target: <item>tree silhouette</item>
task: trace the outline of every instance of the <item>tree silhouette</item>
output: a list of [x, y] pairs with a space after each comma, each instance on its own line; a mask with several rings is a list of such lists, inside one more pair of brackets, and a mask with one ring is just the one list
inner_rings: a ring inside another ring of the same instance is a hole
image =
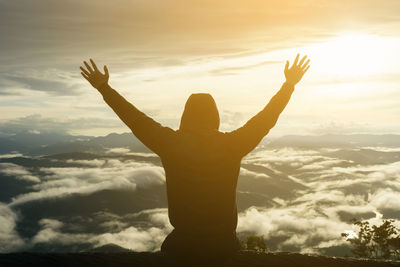
[[378, 227], [379, 226], [372, 226], [372, 231], [373, 233], [372, 240], [377, 244], [376, 249], [376, 255], [377, 257], [386, 258], [390, 258], [390, 257], [393, 253], [390, 248], [389, 241], [393, 235], [397, 234], [397, 230], [395, 226], [392, 224], [395, 220], [384, 220], [383, 224]]
[[388, 241], [389, 245], [393, 248], [393, 253], [397, 260], [400, 260], [400, 232], [397, 237], [389, 239]]
[[372, 225], [372, 228], [368, 221], [363, 221], [352, 219], [351, 221], [354, 225], [358, 226], [359, 230], [356, 236], [351, 237], [349, 233], [343, 233], [340, 235], [353, 245], [352, 251], [356, 256], [366, 258], [379, 258], [388, 259], [395, 256], [398, 260], [400, 256], [400, 230], [393, 225], [394, 221], [395, 220], [385, 219], [380, 226]]

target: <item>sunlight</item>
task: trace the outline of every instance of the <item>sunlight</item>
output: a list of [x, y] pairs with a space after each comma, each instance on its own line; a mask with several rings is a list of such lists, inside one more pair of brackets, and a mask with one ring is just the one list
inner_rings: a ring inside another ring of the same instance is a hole
[[304, 48], [304, 51], [312, 60], [313, 69], [321, 73], [330, 74], [341, 77], [344, 76], [361, 76], [389, 72], [393, 71], [397, 64], [396, 59], [398, 56], [397, 46], [399, 42], [398, 39], [384, 37], [373, 35], [360, 35], [353, 34], [349, 35], [343, 35], [318, 44], [312, 45]]
[[346, 230], [343, 232], [349, 235], [347, 236], [346, 240], [356, 238], [358, 237], [357, 233], [352, 230]]

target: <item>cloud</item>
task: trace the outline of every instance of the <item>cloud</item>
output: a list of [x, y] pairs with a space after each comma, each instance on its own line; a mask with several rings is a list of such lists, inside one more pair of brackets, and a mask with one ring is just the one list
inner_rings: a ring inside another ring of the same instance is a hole
[[324, 179], [315, 182], [316, 189], [321, 190], [340, 188], [348, 188], [353, 185], [363, 186], [370, 186], [371, 191], [375, 191], [373, 185], [382, 187], [395, 188], [400, 189], [400, 184], [397, 179], [397, 178], [400, 173], [400, 162], [396, 162], [387, 164], [367, 165], [369, 166], [355, 164], [345, 167], [330, 166], [332, 168], [325, 168], [312, 175], [317, 176]]
[[398, 191], [394, 191], [393, 189], [379, 189], [374, 193], [369, 196], [369, 198], [370, 204], [380, 210], [388, 209], [393, 210], [400, 211], [400, 195]]
[[[18, 75], [8, 75], [0, 74], [0, 94], [9, 95], [13, 95], [18, 94], [22, 95], [26, 94], [29, 90], [34, 91], [44, 92], [49, 94], [58, 96], [63, 95], [75, 95], [79, 94], [79, 90], [77, 90], [81, 87], [77, 84], [70, 84], [71, 79], [59, 80], [53, 80], [50, 78], [41, 78], [29, 77], [29, 73], [23, 73]], [[61, 70], [55, 70], [58, 72], [61, 72]], [[60, 76], [60, 73], [56, 74]]]
[[83, 163], [92, 167], [41, 168], [40, 171], [44, 173], [42, 182], [33, 186], [34, 191], [16, 196], [12, 199], [11, 206], [19, 205], [26, 202], [44, 199], [66, 197], [75, 194], [87, 195], [99, 191], [107, 189], [135, 190], [137, 186], [148, 186], [154, 184], [161, 184], [165, 182], [165, 177], [164, 170], [160, 167], [145, 163], [139, 163], [132, 161], [127, 161], [123, 162], [116, 159], [109, 159], [104, 161], [95, 160], [93, 161], [78, 161], [78, 163]]
[[18, 218], [16, 214], [9, 207], [2, 203], [0, 203], [0, 223], [1, 227], [0, 228], [0, 253], [7, 253], [17, 251], [24, 247], [24, 242], [19, 235], [16, 229], [16, 222]]
[[[249, 155], [245, 160], [246, 164], [255, 164], [265, 166], [275, 172], [282, 172], [306, 184], [306, 189], [299, 190], [288, 199], [282, 200], [276, 199], [277, 204], [270, 208], [252, 207], [239, 214], [238, 232], [240, 236], [245, 236], [251, 233], [264, 236], [270, 249], [280, 251], [284, 250], [306, 253], [325, 253], [327, 248], [340, 247], [351, 253], [345, 241], [341, 238], [340, 233], [347, 231], [357, 231], [349, 221], [352, 218], [367, 220], [373, 224], [379, 224], [382, 216], [388, 218], [398, 218], [399, 214], [400, 202], [398, 191], [400, 189], [398, 179], [400, 168], [399, 161], [385, 164], [379, 164], [361, 165], [353, 161], [340, 158], [340, 153], [335, 157], [327, 157], [325, 149], [319, 150], [312, 150], [286, 149], [260, 150]], [[257, 176], [257, 173], [247, 175]], [[360, 153], [361, 157], [366, 154]], [[273, 175], [270, 179], [274, 179]]]
[[[71, 238], [71, 236], [66, 235], [61, 237], [59, 233], [56, 231], [59, 230], [63, 225], [64, 224], [60, 221], [52, 219], [45, 219], [47, 218], [39, 220], [39, 224], [42, 229], [33, 237], [31, 241], [33, 244], [38, 243], [49, 242], [53, 242], [55, 241], [60, 242], [64, 244], [69, 244], [74, 243], [74, 239], [76, 238]], [[83, 235], [79, 235], [82, 236], [83, 238]], [[68, 237], [70, 238], [65, 238]]]
[[40, 182], [40, 178], [36, 176], [31, 174], [31, 172], [27, 170], [23, 167], [12, 163], [0, 163], [0, 173], [5, 174], [5, 175], [14, 177], [17, 179], [24, 180], [29, 182], [38, 183]]
[[[240, 171], [241, 179], [237, 185], [246, 188], [248, 199], [240, 199], [241, 205], [246, 201], [246, 208], [257, 203], [273, 203], [268, 206], [251, 207], [240, 213], [237, 231], [241, 239], [251, 233], [264, 236], [270, 250], [296, 251], [306, 253], [339, 253], [327, 249], [346, 248], [346, 253], [351, 253], [341, 236], [341, 232], [358, 230], [348, 221], [352, 218], [367, 220], [374, 224], [379, 224], [381, 218], [396, 218], [396, 226], [399, 222], [400, 201], [399, 197], [400, 183], [397, 178], [400, 173], [399, 161], [389, 163], [364, 165], [342, 158], [344, 154], [336, 153], [335, 157], [326, 155], [340, 150], [311, 149], [259, 149], [244, 159], [244, 164]], [[93, 211], [89, 215], [85, 209], [75, 216], [73, 207], [72, 212], [62, 216], [58, 212], [46, 217], [46, 210], [37, 220], [40, 227], [32, 240], [25, 243], [34, 247], [41, 244], [52, 246], [59, 244], [71, 249], [76, 244], [87, 244], [90, 248], [112, 243], [138, 251], [157, 251], [165, 237], [172, 229], [168, 219], [168, 209], [150, 209], [128, 214], [124, 214], [124, 209], [119, 210], [114, 214], [112, 209]], [[92, 160], [58, 160], [71, 167], [44, 167], [37, 170], [41, 173], [40, 181], [33, 184], [30, 192], [16, 196], [3, 213], [12, 212], [11, 208], [24, 212], [22, 203], [50, 199], [55, 203], [58, 199], [68, 197], [74, 194], [86, 195], [106, 189], [135, 191], [139, 186], [148, 187], [165, 184], [165, 177], [163, 169], [148, 162], [136, 162], [126, 157], [118, 156], [128, 154], [126, 148], [118, 148], [105, 155]], [[12, 236], [17, 218], [15, 214], [8, 219], [6, 214], [3, 219], [10, 225], [5, 232]], [[289, 184], [282, 184], [288, 179], [301, 182], [304, 186], [288, 194]], [[275, 185], [285, 189], [268, 191]], [[136, 212], [144, 203], [138, 202]], [[252, 178], [256, 178], [263, 183], [257, 184]], [[5, 165], [11, 168], [19, 169], [13, 165]], [[153, 203], [147, 207], [158, 207]], [[391, 154], [387, 157], [394, 157], [398, 154]], [[261, 195], [263, 201], [257, 201]]]
[[125, 148], [122, 147], [118, 148], [112, 148], [110, 149], [105, 153], [110, 154], [115, 154], [117, 155], [130, 153], [128, 152], [132, 151], [128, 148]]
[[240, 175], [244, 176], [248, 176], [253, 177], [257, 179], [257, 178], [268, 179], [273, 179], [270, 176], [264, 173], [261, 173], [250, 171], [246, 169], [241, 167], [240, 170]]
[[351, 194], [347, 194], [339, 190], [330, 190], [322, 191], [317, 190], [308, 192], [296, 198], [293, 202], [302, 202], [311, 203], [317, 206], [317, 204], [325, 205], [329, 205], [328, 202], [332, 205], [350, 203], [353, 205], [365, 205], [366, 203], [363, 195]]
[[155, 251], [160, 249], [161, 244], [167, 235], [173, 229], [169, 223], [166, 209], [153, 209], [149, 210], [144, 210], [136, 214], [129, 214], [123, 217], [132, 217], [144, 215], [148, 222], [147, 227], [133, 227], [135, 226], [123, 227], [127, 225], [119, 220], [124, 218], [108, 215], [108, 220], [101, 225], [113, 228], [114, 232], [92, 233], [76, 233], [64, 232], [63, 228], [68, 227], [64, 223], [58, 220], [46, 218], [39, 221], [41, 229], [30, 241], [31, 246], [36, 244], [43, 243], [47, 245], [72, 245], [88, 243], [95, 247], [106, 245], [111, 243], [136, 251]]
[[[57, 5], [48, 0], [41, 0], [33, 4], [28, 2], [23, 4], [13, 1], [1, 1], [0, 6], [1, 27], [5, 40], [0, 45], [1, 51], [9, 51], [3, 55], [3, 65], [12, 69], [25, 64], [38, 67], [76, 64], [83, 57], [89, 55], [106, 57], [111, 61], [121, 63], [121, 68], [134, 65], [142, 66], [181, 64], [183, 58], [194, 56], [206, 56], [248, 53], [260, 46], [270, 50], [291, 45], [295, 46], [313, 39], [323, 38], [340, 27], [340, 22], [346, 21], [348, 27], [360, 28], [361, 21], [379, 28], [395, 23], [398, 16], [398, 5], [396, 1], [386, 1], [384, 9], [378, 0], [366, 2], [357, 1], [340, 1], [321, 4], [317, 1], [295, 4], [291, 1], [273, 1], [273, 4], [258, 0], [247, 1], [247, 3], [227, 1], [201, 1], [183, 5], [182, 0], [169, 0], [162, 3], [152, 1], [148, 2], [119, 0], [117, 4], [104, 1], [95, 5], [74, 0], [69, 0]], [[47, 27], [51, 21], [53, 27]], [[302, 37], [297, 33], [302, 31]], [[19, 51], [20, 57], [15, 57]]]
[[[288, 250], [302, 252], [313, 250], [314, 252], [318, 252], [318, 248], [324, 247], [324, 243], [334, 240], [339, 244], [343, 244], [346, 242], [340, 238], [340, 233], [352, 227], [348, 224], [340, 221], [334, 218], [327, 217], [320, 214], [311, 205], [297, 205], [291, 207], [264, 209], [251, 208], [247, 210], [239, 215], [238, 232], [250, 232], [259, 235], [264, 235], [268, 244], [272, 249], [282, 251]], [[279, 242], [273, 240], [280, 240]]]
[[82, 165], [86, 167], [101, 167], [105, 165], [105, 164], [109, 164], [107, 160], [101, 159], [82, 160], [69, 159], [68, 160], [67, 158], [66, 163], [73, 164], [77, 164]]
[[[117, 4], [105, 1], [99, 2], [95, 5], [74, 0], [67, 0], [56, 5], [50, 0], [40, 0], [32, 2], [1, 1], [0, 6], [2, 41], [0, 45], [1, 56], [0, 77], [0, 94], [4, 95], [3, 118], [38, 113], [58, 114], [81, 117], [80, 113], [93, 114], [100, 105], [94, 97], [81, 98], [90, 86], [80, 77], [78, 68], [84, 58], [92, 57], [100, 63], [111, 64], [111, 81], [121, 89], [135, 85], [135, 99], [145, 106], [157, 105], [168, 97], [170, 106], [165, 107], [169, 114], [161, 113], [163, 121], [177, 117], [179, 104], [190, 82], [197, 89], [212, 86], [220, 87], [215, 92], [225, 99], [231, 95], [232, 99], [250, 86], [253, 91], [243, 97], [264, 98], [264, 82], [246, 77], [240, 82], [223, 80], [222, 74], [236, 73], [263, 65], [266, 61], [257, 57], [266, 52], [275, 52], [315, 43], [341, 33], [344, 25], [354, 32], [369, 30], [384, 35], [397, 35], [398, 4], [394, 1], [385, 1], [385, 9], [378, 0], [363, 2], [359, 0], [330, 2], [307, 1], [307, 4], [290, 1], [275, 1], [271, 3], [259, 0], [248, 1], [244, 4], [236, 1], [207, 1], [184, 3], [180, 0], [170, 0], [163, 2], [118, 0]], [[310, 120], [315, 117], [318, 122], [322, 116], [324, 121], [333, 121], [332, 126], [316, 125], [324, 131], [343, 131], [343, 127], [352, 131], [362, 130], [377, 131], [375, 123], [367, 124], [371, 127], [363, 127], [363, 120], [354, 127], [334, 123], [342, 119], [333, 119], [301, 107], [303, 118], [299, 121], [293, 114], [289, 126], [278, 127], [286, 133], [293, 130], [293, 125], [300, 124], [296, 131], [310, 130]], [[78, 133], [88, 132], [98, 121], [95, 115], [89, 116], [90, 120], [80, 119], [80, 126], [72, 128]], [[221, 67], [212, 65], [228, 58], [245, 58], [252, 55], [256, 57], [245, 64], [233, 64]], [[117, 130], [121, 125], [109, 120], [99, 126], [106, 132], [113, 127]], [[201, 70], [192, 75], [191, 67], [200, 65]], [[325, 105], [324, 101], [313, 101], [313, 104]], [[313, 83], [312, 87], [320, 89], [320, 85]], [[237, 101], [231, 108], [238, 110]], [[389, 114], [397, 114], [394, 107]], [[354, 104], [347, 106], [354, 111]], [[163, 96], [166, 89], [169, 96]], [[154, 101], [154, 96], [158, 96], [158, 101]], [[331, 105], [331, 110], [339, 110]], [[55, 123], [53, 129], [59, 129]], [[278, 77], [272, 72], [271, 77]], [[341, 107], [345, 104], [340, 100]]]
[[134, 227], [130, 227], [118, 233], [108, 233], [102, 234], [91, 239], [92, 242], [94, 242], [96, 247], [104, 245], [111, 243], [116, 244], [125, 248], [140, 252], [145, 251], [155, 251], [159, 250], [162, 243], [169, 231], [168, 230], [155, 227], [151, 227], [145, 231], [143, 231]]
[[349, 163], [349, 161], [340, 159], [336, 159], [332, 158], [331, 159], [327, 158], [325, 158], [325, 160], [317, 162], [315, 162], [305, 165], [301, 166], [299, 170], [303, 171], [306, 170], [314, 171], [317, 170], [322, 170], [329, 169], [329, 167], [341, 165], [343, 163]]
[[[336, 151], [323, 149], [307, 150], [287, 148], [281, 149], [263, 149], [251, 154], [244, 159], [245, 163], [267, 166], [271, 169], [290, 174], [297, 181], [301, 181], [317, 192], [332, 191], [341, 190], [347, 193], [354, 194], [360, 194], [367, 189], [373, 192], [378, 187], [400, 188], [400, 183], [397, 178], [400, 173], [400, 166], [398, 161], [396, 161], [397, 154], [376, 154], [373, 150], [361, 151], [357, 148]], [[383, 162], [387, 161], [387, 164], [375, 164], [380, 161]], [[347, 155], [352, 155], [352, 160], [347, 159]], [[359, 162], [367, 162], [363, 164], [359, 164]]]
[[27, 246], [32, 247], [36, 245], [47, 245], [48, 247], [52, 247], [52, 251], [57, 245], [66, 246], [72, 246], [78, 244], [82, 244], [82, 243], [86, 244], [90, 243], [90, 239], [95, 235], [87, 233], [64, 233], [60, 231], [63, 226], [63, 222], [53, 219], [44, 218], [39, 221], [39, 224], [41, 227], [40, 231], [34, 236], [31, 238], [27, 244]]
[[266, 65], [273, 64], [280, 64], [283, 62], [279, 61], [265, 61], [258, 63], [254, 64], [241, 66], [231, 67], [218, 68], [216, 69], [210, 70], [210, 73], [213, 75], [234, 75], [238, 74], [237, 72], [254, 68]]
[[8, 154], [2, 154], [0, 155], [0, 159], [7, 159], [9, 158], [20, 157], [24, 155], [20, 153], [12, 153]]
[[318, 162], [327, 159], [327, 158], [321, 155], [319, 151], [315, 150], [304, 150], [289, 148], [283, 148], [274, 150], [264, 149], [256, 151], [245, 158], [246, 163], [259, 164], [266, 164], [273, 163], [274, 165], [295, 164], [293, 163], [300, 164], [298, 167], [314, 162]]
[[27, 85], [20, 82], [15, 81], [15, 80], [7, 78], [7, 76], [3, 74], [0, 74], [0, 95], [5, 96], [15, 96], [30, 95], [28, 94], [32, 92], [31, 91]]
[[156, 251], [160, 249], [161, 245], [165, 238], [172, 230], [172, 226], [169, 222], [167, 209], [151, 209], [149, 210], [144, 210], [138, 213], [125, 216], [126, 218], [130, 218], [144, 216], [147, 218], [148, 225], [146, 228], [128, 227], [121, 231], [112, 233], [105, 233], [92, 238], [91, 241], [94, 242], [95, 246], [101, 246], [109, 243], [113, 243], [123, 247], [137, 251]]
[[113, 119], [76, 117], [72, 119], [67, 118], [51, 117], [45, 117], [40, 114], [34, 114], [27, 116], [0, 122], [0, 134], [4, 134], [9, 135], [24, 132], [36, 131], [42, 133], [58, 133], [65, 134], [69, 132], [77, 129], [88, 128], [114, 128], [120, 126], [120, 121]]

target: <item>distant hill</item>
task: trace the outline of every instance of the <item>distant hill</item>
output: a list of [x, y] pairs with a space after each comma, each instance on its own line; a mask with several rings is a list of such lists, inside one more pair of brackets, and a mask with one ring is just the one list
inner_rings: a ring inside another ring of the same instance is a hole
[[375, 146], [382, 147], [400, 147], [400, 135], [381, 135], [359, 134], [354, 134], [352, 135], [330, 135], [312, 136], [290, 135], [284, 136], [280, 138], [276, 139], [272, 141], [267, 145], [270, 147], [285, 147], [283, 146], [292, 147], [307, 148], [330, 147], [339, 148], [343, 147], [347, 148], [356, 147]]
[[229, 266], [274, 267], [307, 267], [311, 266], [336, 267], [387, 267], [400, 266], [400, 261], [395, 262], [349, 258], [343, 258], [282, 252], [276, 253], [260, 253], [249, 251], [242, 251], [233, 257], [223, 260], [216, 260], [212, 261], [201, 258], [182, 260], [170, 257], [160, 252], [118, 252], [100, 253], [96, 252], [80, 253], [24, 253], [0, 254], [0, 266], [99, 266], [134, 266], [136, 267], [145, 266]]
[[[48, 155], [75, 152], [102, 153], [112, 148], [127, 148], [135, 152], [151, 152], [131, 133], [124, 133], [120, 134], [114, 133], [104, 136], [97, 137], [89, 136], [77, 136], [64, 134], [34, 133], [21, 133], [14, 135], [0, 138], [0, 154], [4, 154], [16, 152], [34, 156], [41, 155]], [[333, 135], [311, 136], [290, 135], [281, 137], [268, 142], [267, 146], [267, 147], [273, 147], [321, 148], [323, 147], [346, 148], [375, 146], [386, 147], [400, 147], [400, 135], [377, 135], [358, 134], [354, 135]]]
[[114, 253], [129, 252], [133, 252], [132, 250], [124, 248], [115, 244], [110, 243], [99, 247], [94, 248], [90, 250], [89, 251], [89, 252], [96, 253]]
[[120, 134], [112, 133], [106, 136], [95, 137], [91, 136], [78, 136], [53, 133], [55, 134], [38, 133], [20, 133], [15, 135], [0, 138], [0, 154], [14, 153], [17, 152], [33, 156], [42, 155], [47, 155], [64, 153], [77, 152], [102, 153], [111, 148], [119, 148], [124, 147], [136, 152], [151, 152], [131, 133], [126, 133]]

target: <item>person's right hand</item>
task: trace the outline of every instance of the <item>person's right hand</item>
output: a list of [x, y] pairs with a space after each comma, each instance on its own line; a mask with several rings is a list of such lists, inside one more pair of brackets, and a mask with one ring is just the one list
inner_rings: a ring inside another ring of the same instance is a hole
[[298, 64], [299, 55], [298, 53], [293, 64], [289, 69], [289, 61], [286, 61], [285, 69], [284, 73], [286, 78], [286, 82], [290, 84], [295, 85], [299, 82], [310, 66], [309, 64], [310, 60], [305, 61], [307, 57], [308, 56], [304, 56]]
[[99, 71], [96, 65], [92, 59], [90, 59], [91, 65], [92, 63], [93, 69], [85, 60], [84, 63], [85, 67], [86, 65], [87, 70], [81, 66], [80, 65], [80, 69], [83, 71], [81, 73], [84, 78], [89, 81], [92, 86], [97, 89], [98, 89], [103, 85], [108, 83], [109, 78], [109, 74], [108, 70], [106, 66], [104, 66], [104, 74]]

